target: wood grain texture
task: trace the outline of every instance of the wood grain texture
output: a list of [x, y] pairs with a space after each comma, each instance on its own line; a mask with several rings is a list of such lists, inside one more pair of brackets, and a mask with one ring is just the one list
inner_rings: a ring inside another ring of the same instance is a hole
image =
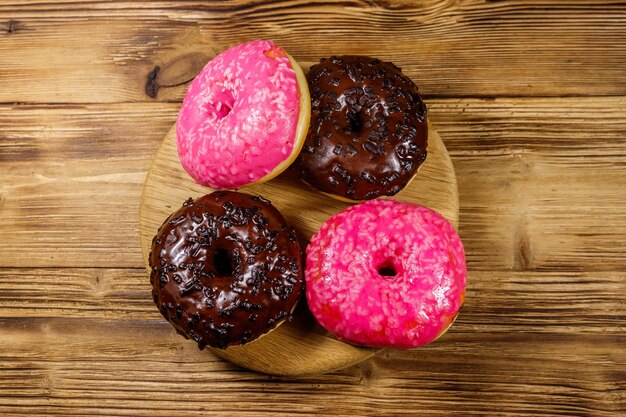
[[[460, 195], [460, 233], [465, 243], [470, 270], [553, 270], [624, 271], [626, 263], [626, 214], [624, 209], [626, 182], [626, 97], [586, 98], [433, 99], [428, 101], [431, 119], [444, 137], [457, 173]], [[38, 106], [37, 105], [0, 106], [0, 231], [0, 266], [119, 267], [143, 267], [138, 237], [137, 216], [142, 185], [152, 158], [162, 138], [176, 119], [177, 103]]]
[[[182, 1], [8, 0], [0, 3], [0, 104], [0, 165], [0, 415], [13, 416], [203, 416], [207, 415], [492, 416], [583, 416], [620, 417], [626, 414], [626, 275], [626, 42], [626, 7], [622, 1], [591, 0], [419, 1], [392, 0], [302, 1]], [[152, 156], [174, 121], [188, 80], [207, 58], [236, 42], [259, 37], [274, 38], [306, 66], [331, 53], [366, 53], [394, 61], [418, 82], [454, 163], [460, 188], [460, 233], [466, 246], [470, 274], [466, 303], [457, 322], [443, 338], [417, 352], [385, 352], [357, 366], [322, 376], [279, 378], [250, 373], [197, 348], [177, 336], [152, 305], [137, 234], [140, 193]]]
[[[623, 335], [626, 312], [626, 272], [512, 272], [470, 271], [466, 300], [457, 321], [448, 332], [473, 334], [482, 332], [505, 333], [515, 330], [549, 335], [590, 334]], [[77, 322], [83, 319], [93, 322], [100, 320], [122, 321], [127, 320], [139, 322], [150, 321], [163, 324], [163, 330], [173, 335], [171, 340], [197, 350], [195, 343], [180, 338], [169, 324], [164, 321], [151, 299], [149, 279], [144, 268], [135, 269], [77, 268], [0, 268], [0, 318], [39, 319], [69, 319]]]
[[[292, 322], [285, 322], [277, 328], [251, 343], [226, 349], [210, 349], [214, 354], [248, 369], [269, 374], [297, 376], [330, 372], [359, 363], [370, 358], [381, 350], [353, 346], [339, 341], [318, 325], [304, 302], [300, 302]], [[161, 224], [190, 197], [196, 198], [212, 192], [210, 188], [199, 186], [184, 170], [179, 161], [176, 142], [176, 129], [174, 125], [166, 135], [155, 156], [145, 181], [141, 202], [139, 216], [141, 243], [146, 269], [150, 272], [148, 258], [151, 250], [152, 240]], [[287, 170], [277, 177], [265, 183], [245, 186], [240, 191], [268, 198], [296, 231], [303, 249], [328, 218], [351, 205], [322, 194], [301, 182], [293, 172]], [[458, 228], [459, 204], [457, 182], [451, 160], [441, 138], [433, 126], [429, 122], [427, 159], [420, 167], [417, 175], [394, 199], [423, 205], [439, 212]]]
[[[150, 105], [83, 106], [79, 105], [47, 106], [0, 106], [0, 207], [2, 214], [0, 218], [0, 264], [4, 266], [139, 266], [143, 265], [139, 244], [137, 215], [141, 190], [153, 154], [176, 115], [176, 106]], [[153, 129], [145, 129], [146, 124], [152, 125]]]
[[[94, 2], [78, 1], [51, 2], [10, 0], [0, 4], [0, 83], [12, 86], [0, 91], [0, 102], [111, 102], [148, 100], [144, 89], [146, 77], [157, 66], [163, 68], [173, 65], [182, 70], [180, 60], [198, 55], [209, 57], [237, 42], [257, 38], [273, 38], [306, 67], [329, 54], [362, 53], [394, 61], [416, 80], [427, 98], [431, 96], [626, 95], [626, 42], [626, 8], [621, 2], [547, 0], [542, 2], [469, 0], [460, 2], [432, 0], [418, 2], [402, 1], [275, 1], [264, 3], [241, 1], [216, 2], [182, 1], [139, 2], [127, 1]], [[156, 97], [160, 100], [180, 100], [185, 91], [180, 78], [169, 76]]]
[[260, 415], [355, 415], [378, 416], [384, 411], [385, 415], [477, 415], [616, 416], [623, 412], [626, 387], [626, 357], [623, 325], [626, 318], [626, 274], [618, 273], [509, 272], [505, 273], [471, 272], [465, 307], [455, 325], [439, 341], [413, 352], [388, 351], [361, 365], [327, 375], [298, 378], [278, 378], [247, 372], [206, 352], [199, 351], [193, 342], [185, 341], [162, 319], [150, 300], [150, 285], [143, 269], [29, 269], [0, 269], [0, 414], [5, 415], [93, 415], [154, 416], [223, 414]]

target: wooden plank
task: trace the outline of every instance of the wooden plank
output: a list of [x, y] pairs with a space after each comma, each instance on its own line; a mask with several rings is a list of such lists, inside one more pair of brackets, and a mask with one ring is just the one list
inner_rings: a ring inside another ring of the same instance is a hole
[[[603, 361], [604, 349], [617, 349], [624, 340], [600, 335], [548, 340], [522, 336], [505, 341], [484, 337], [456, 348], [435, 349], [428, 347], [417, 352], [392, 354], [346, 372], [294, 380], [270, 378], [242, 371], [200, 352], [175, 351], [141, 345], [129, 347], [127, 341], [141, 335], [144, 344], [165, 344], [158, 335], [147, 337], [135, 328], [127, 326], [120, 335], [128, 340], [108, 345], [108, 335], [86, 342], [81, 330], [73, 335], [72, 342], [75, 348], [92, 352], [77, 354], [72, 361], [66, 360], [61, 343], [69, 343], [62, 337], [59, 343], [49, 342], [36, 331], [17, 342], [11, 356], [14, 368], [0, 370], [0, 384], [7, 387], [0, 408], [4, 415], [117, 415], [121, 416], [222, 415], [294, 415], [305, 414], [379, 416], [382, 410], [387, 415], [479, 416], [484, 415], [513, 416], [527, 415], [558, 416], [619, 416], [623, 410], [623, 385], [616, 381], [623, 377], [624, 361]], [[475, 353], [486, 345], [493, 347], [488, 351], [494, 358]], [[42, 339], [47, 341], [49, 347], [31, 346]], [[166, 359], [156, 353], [161, 350]]]
[[[459, 182], [461, 210], [460, 231], [465, 242], [470, 270], [531, 270], [538, 269], [603, 271], [624, 270], [626, 263], [626, 214], [623, 209], [626, 185], [626, 97], [594, 98], [496, 99], [429, 99], [431, 118], [451, 153]], [[109, 105], [38, 106], [0, 106], [0, 266], [127, 267], [141, 268], [143, 264], [138, 239], [137, 213], [143, 181], [154, 151], [177, 116], [178, 103], [130, 104]]]
[[431, 115], [450, 152], [457, 174], [461, 204], [461, 234], [470, 254], [469, 267], [510, 268], [518, 270], [540, 269], [623, 270], [626, 266], [626, 247], [621, 243], [626, 232], [626, 213], [623, 208], [626, 201], [626, 120], [619, 110], [626, 105], [626, 98], [543, 100], [537, 99], [458, 100], [430, 101]]
[[242, 1], [208, 3], [175, 1], [146, 2], [51, 2], [14, 0], [0, 4], [0, 85], [11, 87], [0, 89], [0, 102], [113, 102], [150, 100], [145, 93], [146, 76], [158, 65], [163, 71], [156, 80], [169, 86], [158, 91], [158, 100], [181, 100], [187, 85], [174, 86], [194, 76], [201, 63], [232, 44], [253, 38], [274, 38], [305, 66], [331, 54], [366, 54], [394, 61], [414, 78], [426, 96], [626, 95], [626, 42], [626, 6], [619, 2], [591, 1], [573, 4], [556, 0], [539, 3], [527, 1], [487, 2], [476, 0], [457, 2], [424, 1], [419, 3], [352, 1], [339, 2], [277, 1], [264, 4]]
[[140, 250], [138, 224], [138, 208], [142, 187], [152, 156], [163, 136], [176, 118], [177, 105], [141, 105], [89, 106], [74, 105], [52, 106], [5, 106], [0, 109], [0, 175], [3, 180], [0, 186], [0, 229], [1, 249], [0, 264], [19, 266], [49, 265], [102, 266], [141, 266], [143, 262]]
[[209, 412], [221, 415], [286, 415], [319, 413], [326, 415], [380, 415], [381, 409], [388, 415], [424, 414], [429, 415], [476, 415], [617, 416], [624, 408], [626, 356], [623, 349], [626, 339], [623, 333], [579, 333], [573, 329], [567, 334], [545, 332], [540, 334], [513, 326], [504, 332], [477, 331], [461, 321], [438, 342], [415, 351], [389, 351], [371, 361], [344, 371], [295, 379], [270, 377], [245, 371], [197, 349], [193, 343], [184, 341], [163, 321], [129, 319], [117, 320], [81, 318], [0, 319], [0, 412], [4, 415], [109, 415], [132, 416], [205, 415]]
[[[470, 270], [465, 306], [453, 328], [455, 333], [508, 333], [518, 331], [557, 334], [594, 334], [623, 335], [626, 318], [626, 272], [499, 272]], [[144, 269], [43, 269], [19, 268], [15, 269], [0, 269], [0, 319], [57, 318], [61, 319], [162, 321], [161, 316], [152, 301], [148, 276]]]

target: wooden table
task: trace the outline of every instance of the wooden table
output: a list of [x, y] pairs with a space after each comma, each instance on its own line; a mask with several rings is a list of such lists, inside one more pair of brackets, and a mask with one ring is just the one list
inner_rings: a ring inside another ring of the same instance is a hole
[[[204, 416], [209, 415], [470, 415], [617, 416], [626, 414], [626, 6], [621, 2], [513, 1], [346, 1], [342, 2], [276, 1], [269, 3], [178, 1], [77, 1], [6, 0], [0, 4], [0, 415]], [[430, 117], [446, 143], [456, 168], [461, 202], [460, 231], [468, 253], [469, 281], [465, 307], [453, 328], [438, 341], [417, 351], [389, 351], [363, 364], [331, 374], [301, 378], [277, 378], [249, 372], [221, 360], [178, 337], [153, 306], [139, 246], [138, 209], [143, 181], [157, 146], [174, 121], [189, 78], [209, 58], [231, 44], [254, 38], [273, 38], [306, 66], [329, 54], [367, 54], [395, 62], [418, 83], [429, 106]]]

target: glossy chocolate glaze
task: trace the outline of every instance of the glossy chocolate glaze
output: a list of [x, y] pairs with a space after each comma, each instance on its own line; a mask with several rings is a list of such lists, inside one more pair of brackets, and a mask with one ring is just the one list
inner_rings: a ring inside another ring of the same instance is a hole
[[312, 67], [307, 75], [312, 103], [311, 123], [304, 146], [294, 167], [301, 178], [321, 191], [354, 200], [372, 199], [382, 195], [395, 195], [409, 182], [426, 158], [427, 136], [426, 108], [418, 92], [417, 86], [392, 63], [364, 56], [333, 56]]
[[201, 350], [207, 345], [222, 348], [251, 341], [269, 331], [290, 315], [303, 290], [303, 253], [297, 241], [294, 229], [288, 226], [280, 213], [264, 198], [231, 191], [218, 191], [194, 201], [189, 199], [163, 223], [154, 239], [149, 257], [153, 299], [163, 316], [184, 336], [197, 342]]

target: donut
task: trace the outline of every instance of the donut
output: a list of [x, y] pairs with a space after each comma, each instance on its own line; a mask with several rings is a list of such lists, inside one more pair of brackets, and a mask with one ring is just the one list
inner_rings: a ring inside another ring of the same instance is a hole
[[184, 169], [199, 184], [216, 189], [235, 189], [248, 184], [267, 181], [286, 169], [300, 152], [308, 128], [310, 113], [310, 100], [305, 76], [296, 61], [271, 40], [256, 40], [234, 46], [218, 55], [207, 64], [191, 84], [182, 103], [176, 125], [177, 146], [179, 158]]
[[380, 196], [393, 196], [403, 189], [414, 176], [427, 155], [427, 109], [419, 94], [417, 86], [392, 63], [365, 56], [332, 56], [311, 67], [307, 75], [312, 104], [310, 126], [303, 148], [294, 167], [301, 179], [321, 191], [343, 200], [356, 201], [373, 199]]
[[249, 342], [268, 332], [290, 317], [303, 289], [303, 253], [296, 238], [295, 230], [288, 225], [278, 210], [262, 197], [231, 191], [217, 191], [195, 200], [189, 199], [165, 220], [153, 240], [149, 260], [153, 299], [162, 314], [181, 335], [196, 342], [201, 350], [206, 346], [222, 348]]
[[312, 313], [321, 325], [341, 340], [354, 344], [375, 347], [406, 349], [418, 347], [431, 342], [444, 333], [454, 320], [464, 300], [466, 281], [466, 267], [463, 245], [453, 226], [437, 212], [415, 204], [380, 199], [357, 204], [331, 217], [314, 236], [306, 250], [307, 260], [305, 271], [307, 301]]

